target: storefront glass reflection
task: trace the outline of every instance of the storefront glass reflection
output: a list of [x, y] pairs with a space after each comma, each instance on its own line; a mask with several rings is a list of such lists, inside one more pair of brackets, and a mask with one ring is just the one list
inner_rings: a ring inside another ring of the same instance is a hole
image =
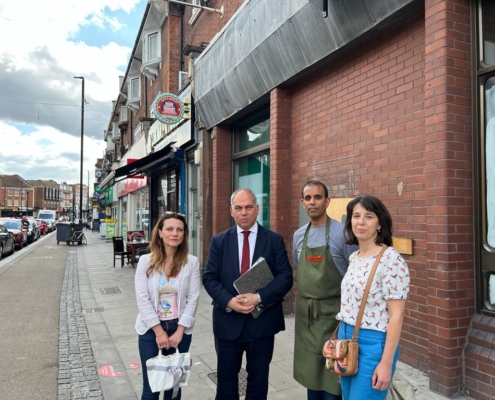
[[488, 65], [495, 65], [495, 2], [492, 0], [483, 0], [482, 6], [483, 12], [483, 44], [484, 54], [483, 61]]
[[180, 212], [178, 203], [179, 199], [178, 190], [177, 180], [179, 179], [179, 174], [178, 170], [173, 169], [166, 172], [158, 177], [157, 180], [158, 185], [157, 186], [157, 210], [158, 214], [156, 220], [166, 211], [171, 211]]
[[249, 188], [255, 193], [260, 208], [260, 212], [258, 216], [258, 222], [266, 228], [270, 228], [270, 216], [269, 212], [270, 208], [270, 158], [269, 151], [268, 150], [245, 157], [234, 162], [234, 183], [235, 189], [242, 188]]

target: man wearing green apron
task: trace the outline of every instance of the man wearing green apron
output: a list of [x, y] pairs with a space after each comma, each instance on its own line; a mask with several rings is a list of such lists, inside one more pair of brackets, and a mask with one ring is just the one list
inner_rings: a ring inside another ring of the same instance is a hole
[[330, 338], [338, 323], [335, 317], [340, 310], [341, 280], [347, 269], [349, 257], [358, 247], [345, 245], [343, 227], [341, 223], [328, 217], [326, 211], [330, 202], [327, 188], [321, 181], [309, 181], [303, 186], [301, 202], [310, 219], [310, 223], [295, 231], [293, 242], [293, 260], [297, 268], [296, 277], [297, 296], [296, 301], [294, 364], [294, 378], [302, 385], [308, 389], [308, 400], [341, 400], [340, 384], [337, 377], [325, 370], [325, 359], [322, 354], [323, 343]]

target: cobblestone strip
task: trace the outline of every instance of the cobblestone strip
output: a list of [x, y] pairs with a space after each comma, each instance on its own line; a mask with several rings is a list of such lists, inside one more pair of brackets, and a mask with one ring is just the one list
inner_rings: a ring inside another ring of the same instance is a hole
[[77, 262], [77, 250], [69, 250], [60, 303], [59, 338], [59, 361], [58, 384], [58, 400], [73, 400], [80, 399], [103, 400], [103, 394], [97, 372], [97, 367], [93, 355], [87, 328], [83, 314], [80, 298]]

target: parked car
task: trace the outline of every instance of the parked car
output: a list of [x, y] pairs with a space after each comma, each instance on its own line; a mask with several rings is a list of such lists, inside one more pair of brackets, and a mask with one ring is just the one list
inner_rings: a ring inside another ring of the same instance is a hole
[[20, 249], [25, 246], [28, 242], [28, 233], [27, 229], [23, 228], [21, 220], [10, 218], [4, 218], [0, 219], [0, 223], [8, 230], [13, 233], [16, 249]]
[[49, 227], [48, 230], [50, 232], [56, 229], [56, 212], [52, 210], [43, 210], [38, 213], [38, 214], [37, 218], [45, 221]]
[[35, 219], [28, 219], [29, 224], [28, 227], [28, 243], [32, 243], [37, 240], [38, 240], [40, 236], [40, 232], [39, 227]]
[[44, 235], [48, 233], [48, 226], [45, 220], [39, 219], [37, 219], [36, 222], [37, 222], [39, 227], [40, 235]]
[[5, 254], [10, 255], [14, 253], [15, 249], [15, 245], [14, 236], [12, 232], [11, 232], [0, 223], [0, 259], [1, 261], [3, 255]]
[[56, 220], [48, 219], [43, 219], [47, 225], [47, 233], [49, 233], [55, 230], [56, 228]]

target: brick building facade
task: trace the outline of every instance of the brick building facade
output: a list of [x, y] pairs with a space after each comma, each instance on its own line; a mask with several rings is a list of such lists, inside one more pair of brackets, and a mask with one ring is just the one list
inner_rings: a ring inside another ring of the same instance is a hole
[[[200, 122], [203, 154], [202, 179], [210, 184], [210, 194], [203, 193], [203, 263], [211, 235], [230, 227], [229, 195], [250, 176], [239, 176], [244, 158], [259, 180], [268, 169], [269, 191], [259, 193], [268, 194], [268, 226], [283, 235], [290, 254], [293, 233], [305, 221], [299, 203], [302, 185], [311, 178], [326, 182], [333, 200], [346, 199], [362, 194], [372, 194], [382, 199], [392, 214], [395, 236], [412, 240], [413, 254], [404, 256], [410, 268], [411, 286], [401, 341], [401, 360], [428, 373], [432, 390], [448, 397], [464, 392], [477, 399], [494, 399], [495, 301], [488, 293], [494, 285], [491, 279], [495, 267], [483, 252], [493, 252], [485, 240], [484, 223], [477, 211], [486, 203], [477, 187], [484, 187], [484, 156], [483, 131], [487, 122], [483, 120], [484, 103], [473, 106], [477, 99], [483, 99], [483, 86], [476, 86], [493, 75], [493, 66], [486, 65], [476, 50], [480, 40], [476, 33], [488, 25], [491, 6], [487, 1], [448, 0], [420, 1], [376, 2], [370, 20], [364, 2], [330, 3], [329, 17], [325, 19], [305, 1], [246, 1], [194, 63], [194, 99]], [[259, 120], [269, 118], [269, 138], [258, 145], [236, 150], [246, 130], [266, 135]], [[488, 27], [485, 31], [485, 54], [491, 54], [493, 41]], [[286, 300], [286, 311], [293, 311], [291, 295]], [[208, 5], [217, 9], [226, 2], [210, 1]], [[199, 29], [203, 15], [196, 22], [195, 29]], [[259, 154], [270, 159], [267, 166]]]

